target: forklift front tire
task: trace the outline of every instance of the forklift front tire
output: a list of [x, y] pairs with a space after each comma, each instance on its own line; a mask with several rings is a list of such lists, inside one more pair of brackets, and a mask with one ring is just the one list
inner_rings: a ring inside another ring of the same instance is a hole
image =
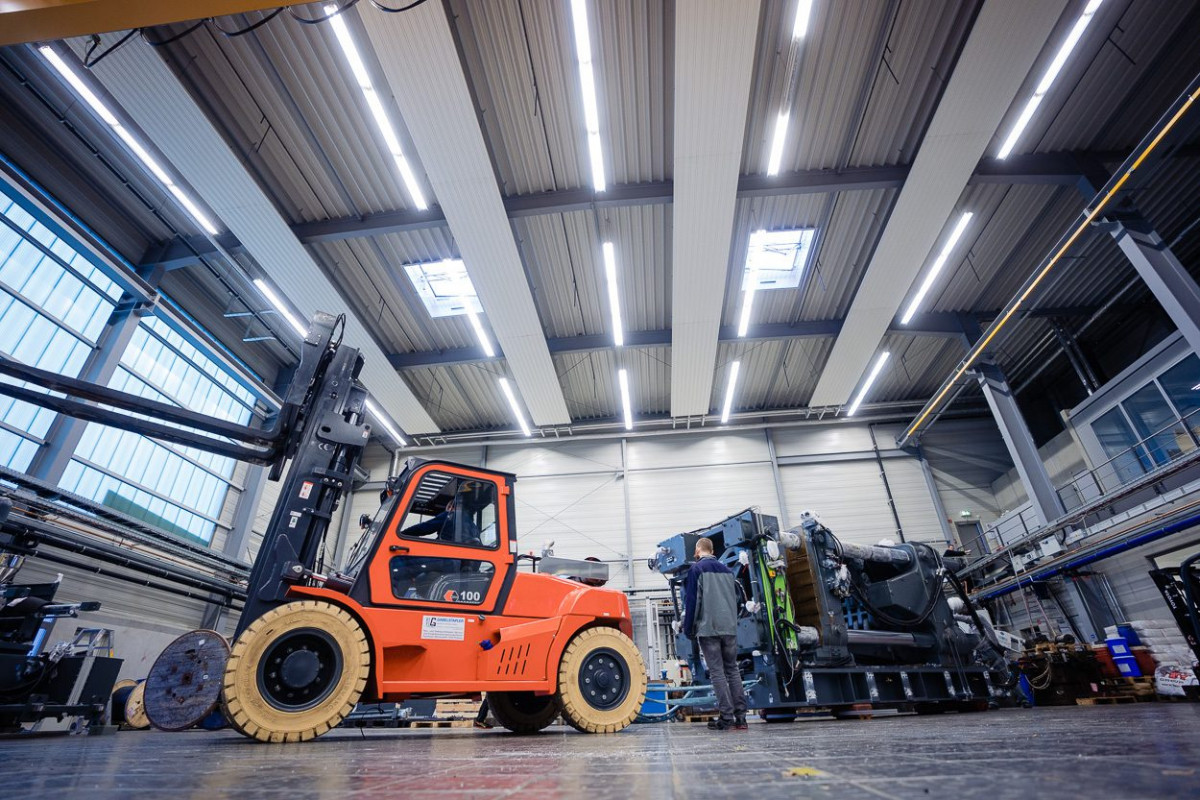
[[556, 696], [535, 695], [531, 692], [488, 692], [488, 700], [490, 712], [503, 727], [514, 733], [521, 734], [531, 734], [542, 730], [554, 722], [561, 712], [560, 704]]
[[573, 727], [585, 733], [612, 733], [622, 730], [634, 721], [643, 703], [647, 682], [645, 667], [639, 651], [631, 639], [615, 628], [599, 627], [586, 629], [574, 637], [563, 652], [558, 671], [558, 693], [564, 719]]
[[234, 729], [262, 742], [295, 742], [311, 740], [339, 724], [355, 706], [365, 688], [370, 669], [370, 650], [366, 636], [356, 619], [342, 608], [320, 601], [290, 602], [271, 610], [252, 623], [234, 642], [226, 669], [223, 687], [224, 712]]

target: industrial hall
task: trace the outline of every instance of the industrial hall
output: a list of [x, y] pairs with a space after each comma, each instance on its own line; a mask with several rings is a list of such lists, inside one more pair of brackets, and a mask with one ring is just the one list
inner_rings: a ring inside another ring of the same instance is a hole
[[0, 3], [0, 764], [5, 798], [648, 798], [1198, 798], [1200, 781], [1200, 0], [175, 0], [18, 0]]

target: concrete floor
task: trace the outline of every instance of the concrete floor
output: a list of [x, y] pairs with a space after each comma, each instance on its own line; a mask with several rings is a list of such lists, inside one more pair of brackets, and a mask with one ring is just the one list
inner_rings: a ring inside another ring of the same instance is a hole
[[590, 736], [555, 727], [535, 737], [516, 737], [500, 730], [340, 730], [308, 744], [259, 745], [230, 732], [122, 732], [111, 735], [0, 741], [4, 797], [173, 798], [379, 798], [441, 796], [548, 798], [582, 795], [594, 800], [612, 797], [873, 798], [985, 797], [989, 799], [1091, 796], [1109, 798], [1200, 797], [1200, 704], [1148, 704], [1015, 710], [935, 717], [895, 716], [868, 720], [811, 720], [788, 724], [753, 723], [747, 732], [715, 733], [698, 724], [637, 725], [615, 736]]

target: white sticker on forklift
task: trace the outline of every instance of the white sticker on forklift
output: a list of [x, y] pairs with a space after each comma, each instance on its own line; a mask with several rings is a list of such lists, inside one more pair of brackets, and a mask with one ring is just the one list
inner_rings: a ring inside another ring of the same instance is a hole
[[426, 615], [422, 619], [421, 639], [463, 641], [465, 636], [465, 618], [460, 617], [436, 616]]

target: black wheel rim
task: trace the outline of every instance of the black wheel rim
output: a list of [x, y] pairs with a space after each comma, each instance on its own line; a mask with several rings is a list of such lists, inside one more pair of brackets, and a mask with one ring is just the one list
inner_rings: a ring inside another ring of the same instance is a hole
[[326, 632], [310, 627], [284, 633], [272, 642], [258, 664], [257, 680], [260, 693], [271, 706], [282, 711], [297, 712], [315, 707], [328, 697], [338, 683], [342, 674], [343, 664], [341, 651], [336, 641]]
[[623, 656], [609, 648], [600, 648], [588, 655], [584, 660], [579, 671], [579, 684], [584, 700], [589, 706], [602, 711], [610, 710], [619, 706], [627, 697], [631, 680], [628, 666]]

